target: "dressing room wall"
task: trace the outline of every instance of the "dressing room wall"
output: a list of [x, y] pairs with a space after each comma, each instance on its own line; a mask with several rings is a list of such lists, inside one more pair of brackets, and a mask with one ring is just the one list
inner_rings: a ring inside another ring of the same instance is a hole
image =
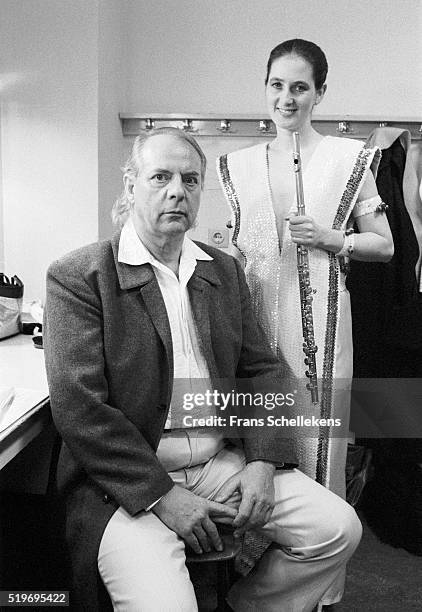
[[104, 213], [99, 220], [99, 202], [108, 188], [114, 193], [119, 182], [123, 142], [118, 114], [125, 105], [126, 81], [122, 73], [122, 37], [119, 26], [123, 1], [71, 0], [1, 0], [0, 62], [1, 130], [0, 270], [12, 275], [17, 273], [25, 283], [26, 300], [43, 299], [46, 268], [51, 261], [70, 250], [98, 239], [103, 223], [109, 223]]
[[244, 0], [161, 0], [147, 1], [131, 0], [125, 4], [124, 16], [130, 52], [128, 56], [127, 110], [141, 112], [155, 111], [170, 112], [174, 111], [251, 113], [265, 111], [263, 80], [265, 66], [270, 49], [283, 40], [297, 37], [311, 40], [319, 44], [326, 53], [329, 63], [329, 93], [317, 114], [349, 114], [362, 115], [382, 113], [389, 116], [422, 114], [422, 36], [422, 3], [418, 0], [403, 0], [396, 2], [381, 0], [356, 0], [352, 1], [324, 0], [297, 0], [293, 2]]
[[95, 240], [98, 234], [96, 204], [98, 197], [97, 139], [98, 67], [97, 36], [97, 16], [92, 3], [12, 0], [4, 0], [1, 7], [2, 19], [1, 45], [2, 113], [1, 117], [2, 175], [5, 271], [9, 274], [18, 274], [25, 283], [27, 296], [39, 297], [47, 262], [78, 243]]

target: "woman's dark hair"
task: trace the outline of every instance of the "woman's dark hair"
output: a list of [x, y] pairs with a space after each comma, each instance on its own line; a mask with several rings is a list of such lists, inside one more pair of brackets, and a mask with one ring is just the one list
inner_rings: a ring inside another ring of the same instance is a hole
[[267, 85], [272, 64], [275, 60], [286, 55], [295, 55], [304, 59], [312, 66], [314, 82], [317, 91], [324, 85], [328, 70], [328, 66], [325, 54], [319, 46], [312, 42], [301, 39], [292, 39], [281, 43], [274, 48], [271, 52], [267, 64], [267, 72], [265, 81], [265, 85]]

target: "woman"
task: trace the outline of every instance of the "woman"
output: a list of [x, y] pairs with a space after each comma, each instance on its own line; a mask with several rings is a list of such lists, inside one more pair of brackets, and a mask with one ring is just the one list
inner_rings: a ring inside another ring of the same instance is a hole
[[[345, 284], [345, 257], [362, 261], [386, 262], [393, 256], [393, 243], [383, 203], [378, 195], [372, 171], [376, 168], [380, 158], [379, 149], [366, 149], [361, 141], [320, 135], [311, 125], [312, 108], [321, 102], [326, 92], [327, 61], [321, 49], [312, 42], [294, 39], [282, 43], [273, 49], [268, 60], [265, 90], [269, 114], [276, 126], [277, 136], [272, 142], [258, 145], [220, 157], [217, 165], [222, 186], [232, 211], [233, 229], [232, 241], [237, 255], [243, 258], [256, 313], [270, 340], [273, 350], [287, 362], [287, 372], [298, 378], [297, 413], [326, 418], [340, 418], [342, 422], [341, 438], [334, 427], [322, 426], [309, 430], [297, 441], [302, 470], [341, 496], [345, 497], [345, 469], [353, 354], [352, 349], [350, 301]], [[312, 404], [305, 373], [301, 311], [298, 283], [297, 244], [309, 248], [310, 283], [314, 291], [312, 304], [315, 340], [317, 345], [316, 362], [319, 391], [319, 404]], [[293, 210], [296, 201], [292, 133], [299, 132], [300, 138], [306, 215], [298, 216]], [[356, 222], [358, 234], [350, 230]]]

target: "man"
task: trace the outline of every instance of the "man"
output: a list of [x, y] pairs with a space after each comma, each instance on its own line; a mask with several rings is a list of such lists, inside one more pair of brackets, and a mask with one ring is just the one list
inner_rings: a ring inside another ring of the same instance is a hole
[[68, 543], [72, 559], [75, 603], [81, 609], [97, 611], [96, 589], [97, 567], [116, 611], [197, 611], [196, 599], [185, 565], [185, 543], [198, 553], [222, 547], [217, 522], [231, 522], [237, 537], [252, 529], [274, 542], [251, 573], [234, 585], [228, 597], [234, 610], [309, 611], [314, 607], [355, 549], [360, 537], [360, 524], [353, 510], [342, 500], [295, 469], [296, 461], [291, 449], [268, 430], [243, 440], [243, 449], [228, 444], [221, 429], [175, 431], [171, 426], [181, 412], [181, 397], [173, 381], [198, 379], [211, 385], [218, 379], [253, 378], [264, 384], [280, 376], [279, 365], [254, 318], [243, 272], [235, 259], [208, 246], [193, 243], [184, 235], [193, 226], [198, 212], [206, 162], [198, 143], [188, 134], [168, 127], [137, 137], [124, 174], [125, 193], [114, 207], [114, 218], [124, 224], [121, 233], [109, 240], [83, 248], [52, 264], [48, 272], [45, 328], [47, 369], [53, 418], [64, 442], [58, 470], [59, 486], [66, 498]]

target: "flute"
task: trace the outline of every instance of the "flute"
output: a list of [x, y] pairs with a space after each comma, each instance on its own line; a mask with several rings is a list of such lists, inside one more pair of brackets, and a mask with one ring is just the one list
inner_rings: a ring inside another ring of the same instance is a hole
[[[310, 280], [308, 248], [302, 245], [297, 245], [297, 265], [300, 296], [303, 340], [303, 351], [305, 354], [304, 364], [308, 366], [306, 374], [309, 380], [306, 386], [311, 394], [311, 400], [313, 404], [318, 404], [318, 386], [316, 364], [316, 357], [317, 347], [315, 343], [312, 306], [313, 296], [312, 298], [313, 291]], [[293, 132], [293, 155], [296, 189], [296, 195], [297, 211], [298, 215], [305, 215], [305, 208], [301, 165], [299, 132]]]

